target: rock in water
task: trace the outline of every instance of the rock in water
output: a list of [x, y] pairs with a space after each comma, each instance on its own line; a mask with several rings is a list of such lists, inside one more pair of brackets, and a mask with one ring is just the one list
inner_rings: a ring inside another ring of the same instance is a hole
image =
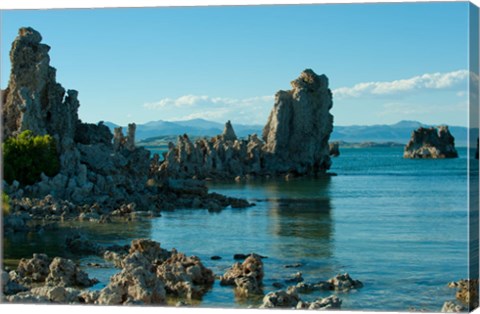
[[411, 138], [404, 150], [404, 158], [457, 158], [458, 154], [455, 148], [454, 142], [454, 138], [449, 131], [448, 126], [440, 126], [438, 127], [433, 127], [427, 128], [421, 127], [413, 131]]
[[332, 107], [332, 94], [328, 86], [328, 78], [324, 75], [317, 76], [312, 70], [308, 69], [301, 73], [300, 77], [290, 83], [294, 89], [287, 91], [278, 91], [275, 97], [275, 103], [263, 132], [263, 139], [265, 143], [264, 150], [271, 158], [265, 158], [267, 168], [277, 172], [292, 172], [300, 174], [314, 174], [323, 173], [330, 168], [331, 163], [329, 155], [329, 148], [328, 141], [333, 128], [333, 116], [328, 112]]
[[289, 91], [279, 91], [276, 95], [276, 101], [267, 123], [263, 131], [263, 141], [258, 138], [256, 134], [251, 135], [245, 140], [238, 139], [230, 122], [226, 123], [223, 133], [210, 139], [200, 139], [192, 143], [187, 135], [180, 136], [176, 145], [169, 143], [169, 149], [162, 163], [158, 165], [155, 171], [159, 177], [179, 178], [183, 179], [195, 177], [199, 179], [211, 178], [224, 179], [232, 179], [237, 178], [240, 182], [243, 177], [250, 176], [315, 175], [325, 173], [330, 167], [331, 162], [328, 141], [333, 128], [333, 117], [329, 112], [332, 106], [332, 94], [328, 86], [328, 78], [324, 75], [318, 76], [311, 70], [305, 70], [300, 77], [292, 82], [293, 89]]
[[339, 146], [339, 142], [332, 142], [330, 143], [329, 144], [329, 150], [330, 156], [334, 157], [338, 157], [340, 155]]

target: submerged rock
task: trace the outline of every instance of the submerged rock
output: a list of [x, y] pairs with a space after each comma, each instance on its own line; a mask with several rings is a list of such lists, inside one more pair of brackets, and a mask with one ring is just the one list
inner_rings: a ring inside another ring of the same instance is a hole
[[457, 158], [458, 154], [455, 148], [454, 142], [454, 138], [449, 131], [448, 126], [441, 126], [428, 128], [421, 127], [412, 132], [411, 138], [405, 148], [403, 158]]

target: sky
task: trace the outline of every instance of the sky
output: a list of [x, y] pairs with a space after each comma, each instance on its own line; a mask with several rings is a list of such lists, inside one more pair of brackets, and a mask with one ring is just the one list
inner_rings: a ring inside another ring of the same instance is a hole
[[39, 31], [50, 50], [51, 65], [57, 69], [57, 80], [64, 88], [78, 90], [80, 103], [79, 116], [85, 122], [109, 121], [122, 125], [160, 120], [172, 121], [202, 118], [223, 123], [228, 120], [243, 124], [265, 124], [277, 91], [290, 89], [290, 83], [306, 68], [328, 76], [333, 95], [334, 125], [358, 125], [391, 124], [403, 120], [415, 120], [430, 124], [468, 125], [468, 2], [434, 2], [426, 3], [345, 4], [189, 7], [31, 10], [1, 10], [1, 89], [7, 86], [10, 69], [8, 52], [21, 26], [30, 26]]

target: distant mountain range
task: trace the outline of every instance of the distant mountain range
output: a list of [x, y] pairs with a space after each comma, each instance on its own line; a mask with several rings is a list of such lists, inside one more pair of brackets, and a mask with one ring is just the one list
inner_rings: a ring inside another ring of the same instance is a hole
[[[202, 119], [191, 119], [193, 120], [177, 121], [165, 121], [161, 120], [157, 121], [153, 121], [143, 124], [137, 124], [136, 133], [136, 140], [139, 141], [154, 137], [170, 135], [176, 136], [186, 134], [194, 136], [214, 136], [222, 133], [224, 128], [224, 124], [219, 123]], [[247, 125], [237, 124], [233, 126], [237, 136], [244, 137], [254, 133], [260, 134], [264, 126], [258, 125]], [[113, 134], [113, 128], [120, 126], [111, 122], [104, 122], [104, 124], [110, 128]]]
[[[416, 121], [408, 121], [404, 120], [392, 125], [379, 125], [363, 126], [359, 125], [345, 126], [335, 126], [330, 138], [331, 141], [360, 142], [394, 142], [404, 144], [406, 144], [410, 138], [413, 130], [414, 130], [421, 126], [426, 127], [433, 126]], [[449, 130], [454, 137], [456, 146], [467, 146], [467, 134], [468, 130], [466, 127], [454, 126], [449, 126]]]
[[[379, 143], [388, 142], [394, 142], [402, 144], [406, 144], [410, 138], [412, 131], [421, 126], [427, 127], [430, 126], [417, 121], [404, 121], [406, 120], [390, 125], [377, 125], [363, 126], [359, 125], [345, 126], [335, 126], [330, 138], [331, 141], [340, 141], [357, 143], [364, 142], [375, 142]], [[162, 136], [177, 136], [185, 133], [192, 136], [214, 136], [223, 133], [224, 124], [219, 123], [202, 119], [192, 119], [194, 120], [176, 121], [165, 121], [159, 120], [137, 125], [136, 136], [136, 141], [149, 141], [147, 139]], [[263, 126], [259, 125], [253, 125], [233, 124], [234, 129], [238, 137], [245, 137], [256, 132], [261, 137]], [[455, 138], [455, 142], [457, 146], [466, 146], [467, 140], [467, 128], [458, 126], [449, 126], [450, 131]], [[111, 122], [104, 122], [113, 132], [113, 128], [119, 126]]]

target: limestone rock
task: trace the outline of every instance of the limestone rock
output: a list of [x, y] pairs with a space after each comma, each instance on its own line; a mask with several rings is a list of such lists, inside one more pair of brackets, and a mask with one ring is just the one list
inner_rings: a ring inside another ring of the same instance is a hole
[[290, 286], [286, 291], [282, 290], [271, 292], [264, 296], [262, 306], [261, 304], [260, 308], [296, 308], [298, 304], [301, 300], [295, 288]]
[[293, 90], [285, 91], [279, 91], [275, 96], [275, 103], [264, 129], [262, 138], [265, 142], [264, 150], [270, 157], [265, 160], [267, 169], [277, 172], [292, 172], [300, 174], [316, 174], [323, 173], [330, 168], [330, 162], [328, 141], [333, 128], [333, 116], [328, 112], [332, 107], [332, 94], [328, 86], [328, 78], [324, 75], [317, 75], [312, 70], [308, 69], [301, 73], [300, 77], [291, 82]]
[[16, 272], [16, 276], [19, 282], [23, 284], [28, 286], [34, 283], [41, 283], [45, 281], [50, 272], [49, 267], [51, 260], [47, 255], [43, 254], [33, 254], [33, 259], [21, 259], [18, 265]]
[[297, 175], [316, 175], [325, 173], [330, 167], [330, 163], [328, 140], [333, 128], [333, 117], [329, 112], [332, 106], [332, 95], [328, 85], [328, 78], [324, 75], [318, 76], [311, 70], [305, 70], [300, 77], [292, 82], [293, 89], [289, 91], [281, 91], [277, 93], [274, 107], [263, 131], [263, 141], [255, 134], [250, 135], [247, 139], [237, 139], [232, 124], [228, 121], [222, 134], [209, 139], [198, 139], [193, 143], [187, 135], [179, 136], [176, 145], [171, 142], [162, 162], [157, 164], [151, 171], [161, 178], [167, 178], [183, 179], [195, 177], [199, 179], [213, 178], [218, 179], [225, 179], [244, 178], [248, 176], [257, 176], [284, 175], [290, 173]]
[[204, 267], [198, 257], [188, 257], [174, 250], [170, 252], [161, 248], [159, 243], [146, 239], [138, 239], [132, 241], [129, 252], [121, 262], [122, 271], [112, 277], [108, 285], [100, 291], [97, 301], [98, 304], [161, 304], [166, 303], [166, 294], [187, 299], [200, 298], [207, 292], [214, 280], [212, 271]]
[[220, 279], [220, 285], [231, 285], [235, 286], [238, 294], [242, 296], [247, 296], [255, 294], [262, 294], [261, 286], [264, 285], [262, 281], [264, 276], [263, 263], [261, 257], [256, 254], [251, 254], [244, 260], [242, 264], [238, 263], [233, 264]]
[[230, 120], [228, 120], [225, 125], [225, 127], [221, 136], [222, 136], [223, 140], [235, 142], [237, 139], [237, 137], [235, 133], [231, 123]]
[[348, 273], [344, 273], [346, 274], [339, 274], [332, 278], [327, 281], [327, 282], [331, 284], [335, 290], [346, 291], [363, 287], [363, 284], [358, 280], [353, 280]]
[[122, 262], [123, 268], [121, 272], [111, 277], [109, 284], [104, 288], [100, 292], [96, 303], [111, 305], [127, 304], [133, 301], [148, 304], [161, 304], [165, 303], [166, 296], [164, 284], [155, 274], [152, 264], [140, 252], [136, 251], [125, 258]]
[[194, 256], [188, 257], [173, 250], [170, 258], [157, 267], [157, 275], [164, 282], [168, 294], [187, 299], [200, 299], [208, 290], [214, 282], [214, 276], [211, 270], [203, 266], [199, 258]]
[[454, 138], [449, 131], [448, 126], [441, 126], [434, 128], [436, 127], [427, 128], [421, 127], [412, 132], [411, 138], [405, 148], [403, 158], [457, 158], [458, 154], [455, 148], [454, 142]]
[[87, 274], [83, 271], [71, 260], [59, 257], [55, 257], [49, 266], [49, 273], [45, 281], [47, 285], [65, 287], [88, 287], [92, 285], [97, 282], [95, 279], [90, 279]]

